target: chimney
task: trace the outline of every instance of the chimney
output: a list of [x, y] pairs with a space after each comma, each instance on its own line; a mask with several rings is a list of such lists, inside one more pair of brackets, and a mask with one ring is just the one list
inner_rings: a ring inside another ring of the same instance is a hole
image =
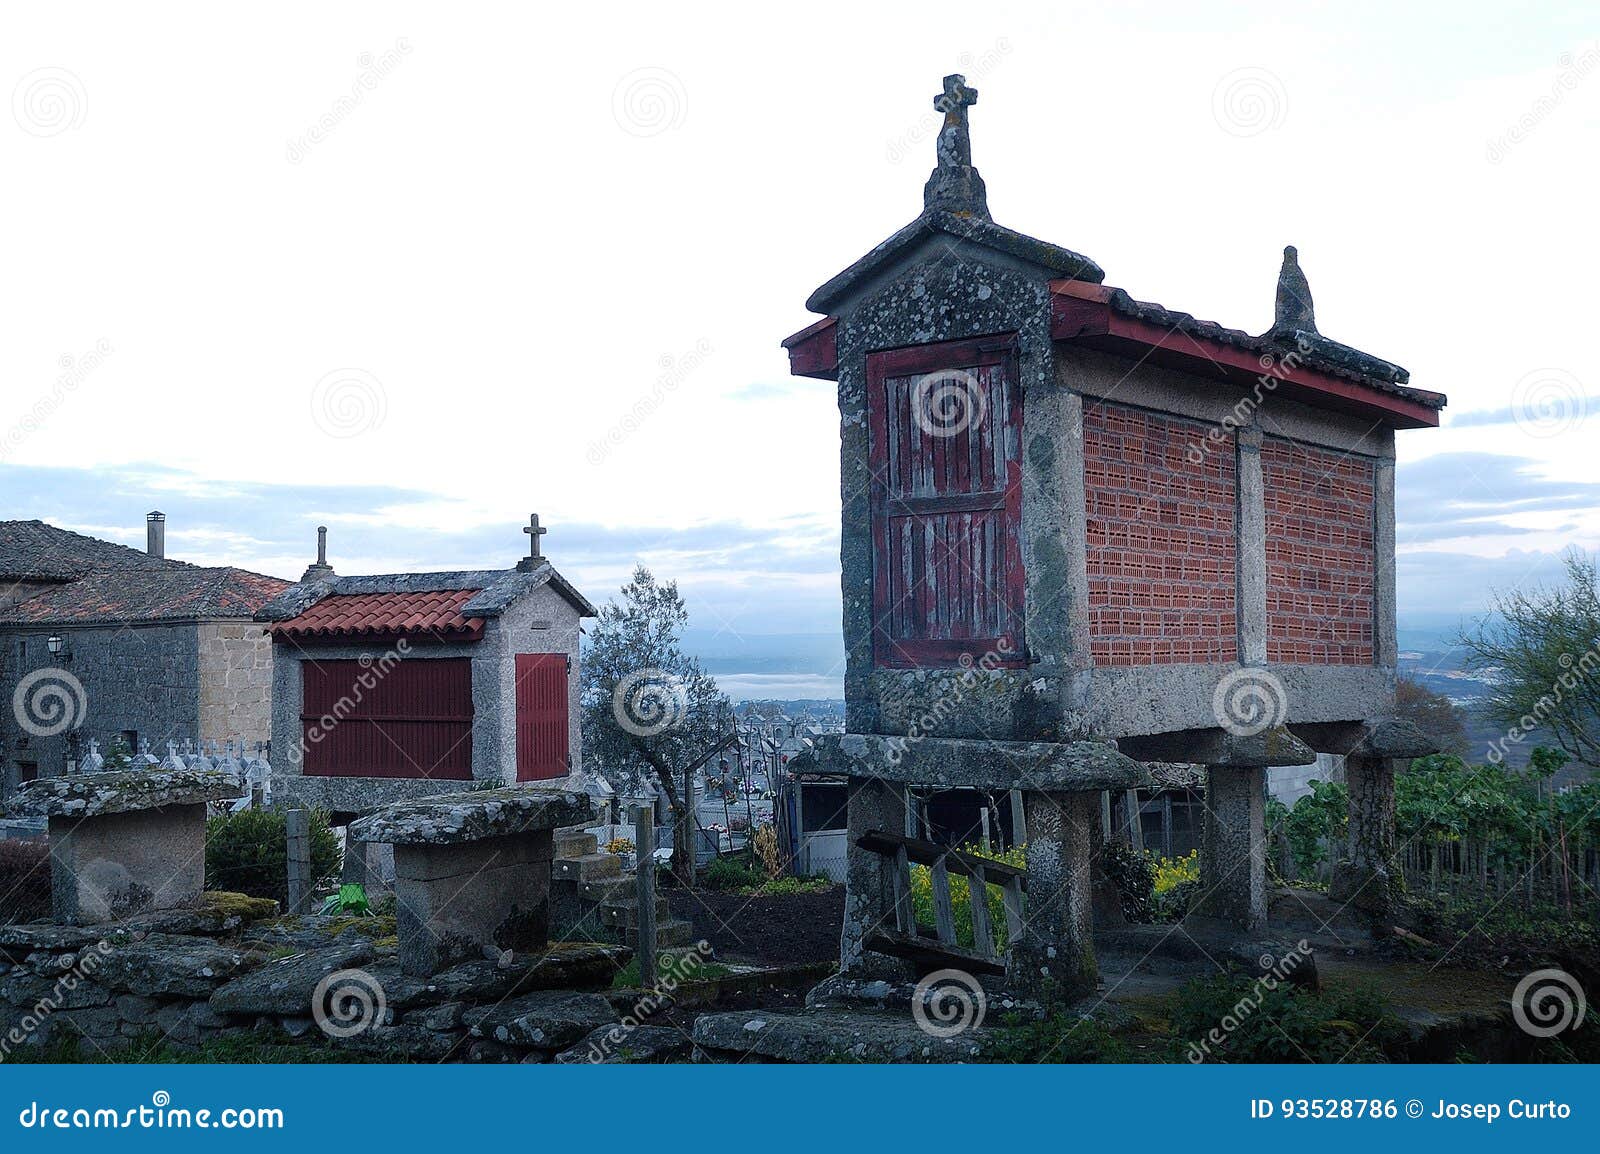
[[159, 511], [152, 511], [147, 514], [147, 555], [156, 558], [164, 558], [164, 541], [165, 515]]

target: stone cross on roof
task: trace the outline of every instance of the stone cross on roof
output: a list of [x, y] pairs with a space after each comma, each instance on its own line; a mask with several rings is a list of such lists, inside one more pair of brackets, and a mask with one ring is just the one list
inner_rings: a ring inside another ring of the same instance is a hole
[[945, 115], [945, 122], [937, 140], [937, 157], [939, 167], [972, 166], [970, 136], [967, 109], [978, 102], [978, 90], [967, 87], [963, 76], [953, 73], [943, 79], [943, 93], [934, 98], [934, 108]]
[[964, 76], [954, 74], [944, 77], [942, 93], [934, 98], [934, 109], [944, 114], [944, 121], [936, 141], [937, 164], [924, 188], [924, 212], [940, 212], [989, 219], [984, 183], [972, 164], [970, 134], [967, 110], [977, 102], [978, 90], [966, 86]]
[[540, 526], [538, 514], [530, 514], [530, 524], [521, 530], [530, 536], [530, 559], [538, 560], [543, 558], [540, 546], [539, 537], [549, 532], [548, 528]]

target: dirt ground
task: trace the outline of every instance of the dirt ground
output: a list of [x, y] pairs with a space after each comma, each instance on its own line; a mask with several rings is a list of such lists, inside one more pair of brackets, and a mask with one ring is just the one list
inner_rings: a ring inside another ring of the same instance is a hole
[[673, 916], [692, 921], [695, 936], [709, 941], [719, 959], [753, 964], [790, 965], [837, 960], [844, 905], [844, 887], [836, 885], [826, 892], [775, 897], [750, 897], [724, 891], [668, 889], [668, 900]]

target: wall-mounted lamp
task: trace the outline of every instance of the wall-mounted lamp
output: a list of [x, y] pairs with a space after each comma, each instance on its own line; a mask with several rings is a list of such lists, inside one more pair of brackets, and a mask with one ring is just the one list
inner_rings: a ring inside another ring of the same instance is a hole
[[64, 638], [58, 634], [52, 634], [47, 638], [46, 645], [51, 658], [55, 660], [66, 661], [71, 659], [71, 652]]

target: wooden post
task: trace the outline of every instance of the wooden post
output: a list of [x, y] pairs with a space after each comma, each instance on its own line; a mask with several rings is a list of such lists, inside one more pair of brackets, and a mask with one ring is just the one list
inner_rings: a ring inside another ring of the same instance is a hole
[[637, 856], [636, 876], [638, 909], [638, 934], [637, 957], [639, 962], [640, 984], [641, 989], [653, 989], [657, 982], [656, 951], [657, 944], [654, 839], [655, 808], [652, 804], [638, 808], [635, 817], [635, 841]]
[[304, 809], [291, 809], [286, 812], [286, 847], [288, 908], [285, 912], [291, 914], [305, 914], [311, 889], [311, 862], [308, 815]]
[[1128, 829], [1128, 838], [1130, 846], [1137, 852], [1142, 853], [1144, 849], [1141, 813], [1142, 806], [1137, 789], [1130, 789], [1125, 791], [1124, 799]]
[[1012, 841], [1013, 847], [1025, 844], [1027, 840], [1027, 833], [1022, 791], [1016, 789], [1009, 791], [1010, 808], [1012, 823]]
[[695, 770], [690, 768], [684, 772], [683, 792], [684, 816], [675, 833], [675, 844], [684, 847], [686, 856], [677, 874], [689, 888], [694, 888], [697, 880], [698, 833]]

